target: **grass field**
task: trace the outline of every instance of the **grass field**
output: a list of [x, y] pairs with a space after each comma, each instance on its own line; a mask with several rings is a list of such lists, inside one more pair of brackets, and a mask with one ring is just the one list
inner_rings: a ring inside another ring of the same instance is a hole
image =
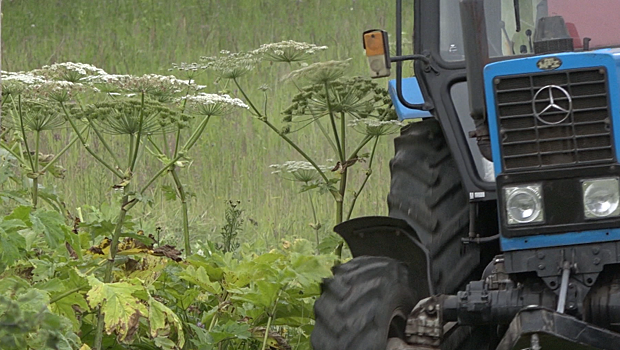
[[[3, 4], [2, 69], [10, 71], [28, 70], [56, 62], [73, 61], [93, 64], [111, 73], [150, 73], [167, 74], [172, 63], [197, 61], [200, 56], [216, 55], [222, 49], [233, 51], [254, 49], [261, 44], [289, 39], [330, 46], [318, 59], [352, 59], [350, 75], [365, 75], [367, 68], [361, 45], [361, 33], [368, 28], [383, 28], [394, 34], [394, 1], [348, 0], [176, 0], [4, 0]], [[206, 136], [194, 151], [193, 176], [182, 175], [196, 195], [190, 205], [190, 222], [195, 239], [204, 239], [217, 235], [222, 224], [226, 199], [239, 200], [246, 214], [255, 224], [246, 223], [245, 240], [263, 239], [269, 242], [292, 236], [312, 237], [311, 212], [306, 197], [298, 195], [299, 188], [272, 175], [269, 164], [301, 159], [293, 150], [263, 125], [246, 114], [239, 113], [226, 119], [215, 120], [210, 126]], [[71, 210], [85, 204], [95, 205], [110, 199], [111, 179], [78, 148], [74, 148], [62, 162], [68, 171], [66, 179], [55, 182]], [[360, 200], [354, 216], [387, 213], [385, 199], [389, 186], [388, 163], [392, 153], [392, 139], [386, 136], [382, 141], [371, 180]], [[244, 82], [258, 96], [257, 87], [266, 82], [274, 94], [269, 105], [271, 119], [280, 119], [279, 112], [286, 108], [294, 90], [279, 81], [284, 71], [273, 65], [247, 77]], [[174, 234], [181, 229], [180, 214], [163, 205], [142, 209], [146, 219]], [[329, 147], [322, 142], [319, 134], [310, 131], [296, 136], [298, 141], [309, 146], [318, 159], [328, 158]], [[332, 204], [326, 196], [320, 199], [319, 218], [323, 225], [323, 235], [330, 231], [334, 219]], [[218, 91], [219, 86], [213, 85], [214, 76], [202, 76], [198, 81], [208, 86], [209, 92]], [[412, 0], [404, 0], [404, 8], [412, 8]], [[402, 27], [412, 28], [411, 20]]]

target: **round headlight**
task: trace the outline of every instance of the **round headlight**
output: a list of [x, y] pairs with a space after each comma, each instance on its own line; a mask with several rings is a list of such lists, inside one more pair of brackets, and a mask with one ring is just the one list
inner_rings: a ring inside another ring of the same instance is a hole
[[506, 208], [509, 224], [520, 224], [536, 222], [543, 220], [542, 209], [542, 199], [540, 185], [534, 185], [530, 186], [524, 186], [505, 188], [506, 200]]
[[584, 192], [584, 212], [587, 218], [600, 218], [612, 216], [619, 214], [620, 196], [618, 183], [618, 179], [613, 178], [589, 180], [583, 182]]

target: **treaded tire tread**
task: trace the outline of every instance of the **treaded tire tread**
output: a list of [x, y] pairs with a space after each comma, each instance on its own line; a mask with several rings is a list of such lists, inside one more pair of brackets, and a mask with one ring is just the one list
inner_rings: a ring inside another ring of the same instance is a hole
[[469, 221], [468, 199], [458, 169], [445, 140], [439, 122], [431, 117], [422, 121], [411, 123], [403, 129], [400, 136], [395, 139], [395, 157], [390, 161], [391, 185], [388, 200], [389, 216], [405, 220], [414, 228], [423, 244], [428, 248], [431, 255], [433, 270], [433, 281], [436, 293], [454, 293], [478, 267], [479, 252], [476, 247], [469, 247], [464, 252], [460, 238], [467, 236]]
[[388, 327], [394, 310], [399, 309], [406, 317], [416, 302], [412, 294], [412, 287], [408, 270], [404, 264], [390, 258], [362, 256], [334, 268], [334, 277], [323, 281], [321, 297], [317, 300], [314, 307], [316, 322], [311, 337], [312, 346], [316, 350], [381, 350], [385, 349], [389, 332]]

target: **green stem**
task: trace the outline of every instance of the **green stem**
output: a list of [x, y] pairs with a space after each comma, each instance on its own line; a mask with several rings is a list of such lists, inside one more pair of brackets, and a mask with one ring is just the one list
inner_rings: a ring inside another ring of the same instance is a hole
[[71, 118], [68, 113], [63, 103], [61, 103], [61, 106], [65, 115], [65, 117], [70, 124], [73, 129], [76, 133], [80, 141], [86, 150], [101, 164], [111, 171], [115, 175], [120, 178], [125, 177], [120, 172], [106, 162], [94, 152], [86, 142], [83, 136], [79, 131], [75, 123]]
[[[94, 131], [97, 137], [107, 151], [112, 157], [114, 164], [116, 168], [121, 169], [121, 164], [119, 160], [116, 155], [116, 153], [112, 151], [111, 147], [110, 147], [105, 139], [96, 127], [92, 122], [92, 120], [87, 118], [88, 125], [90, 125], [92, 130]], [[76, 99], [81, 110], [84, 111], [84, 109], [82, 101], [79, 95], [78, 96], [77, 94]]]
[[243, 96], [246, 101], [254, 111], [259, 119], [266, 119], [266, 115], [261, 114], [261, 113], [255, 106], [251, 100], [247, 95], [236, 79], [237, 78], [232, 78], [233, 81]]
[[20, 122], [20, 127], [23, 139], [27, 154], [27, 156], [31, 166], [31, 170], [34, 170], [34, 164], [27, 140], [27, 138], [25, 128], [23, 122], [23, 118], [21, 100], [21, 95], [19, 95], [18, 98], [18, 118]]
[[165, 155], [162, 151], [153, 140], [151, 135], [147, 135], [147, 139], [152, 146], [154, 147], [158, 154], [162, 154]]
[[33, 209], [36, 210], [38, 202], [38, 196], [39, 170], [39, 160], [40, 138], [40, 131], [36, 129], [35, 134], [35, 148], [34, 163], [32, 185], [33, 186], [32, 191]]
[[198, 127], [190, 137], [186, 143], [182, 148], [182, 150], [186, 152], [188, 151], [193, 147], [200, 137], [202, 133], [206, 128], [210, 120], [211, 116], [212, 115], [208, 115], [199, 125]]
[[176, 161], [180, 159], [180, 156], [177, 156], [171, 160], [166, 164], [154, 175], [151, 178], [147, 183], [138, 193], [143, 194], [153, 182], [172, 166], [173, 166]]
[[141, 108], [140, 113], [139, 126], [137, 135], [135, 143], [135, 150], [133, 155], [132, 155], [130, 167], [130, 173], [134, 171], [137, 160], [139, 154], [140, 144], [143, 129], [144, 117], [144, 104], [145, 96], [144, 92], [142, 92], [141, 99]]
[[[343, 220], [344, 208], [344, 198], [346, 194], [347, 179], [348, 173], [348, 169], [345, 164], [345, 161], [342, 161], [343, 170], [342, 170], [340, 182], [340, 190], [339, 188], [340, 198], [336, 202], [337, 207], [336, 214], [336, 224], [340, 224]], [[346, 156], [344, 152], [346, 151], [346, 122], [344, 113], [341, 113], [340, 120], [341, 118], [340, 129], [341, 143], [340, 147], [342, 154], [342, 160]]]
[[164, 127], [164, 129], [162, 131], [162, 136], [164, 143], [164, 151], [166, 152], [162, 153], [166, 155], [170, 154], [168, 144], [168, 137]]
[[[179, 151], [180, 151], [179, 147], [181, 138], [181, 127], [177, 127], [175, 143], [174, 154], [175, 158], [177, 156]], [[181, 113], [184, 113], [187, 103], [187, 98], [189, 95], [190, 88], [191, 82], [191, 78], [190, 80], [186, 91], [185, 98], [183, 101], [183, 104], [181, 109]]]
[[364, 188], [370, 177], [372, 173], [372, 165], [376, 149], [378, 142], [379, 138], [378, 135], [375, 139], [369, 160], [368, 166], [368, 170], [366, 171], [366, 175], [358, 191], [354, 193], [349, 210], [347, 215], [346, 220], [350, 219], [358, 198]]
[[87, 119], [88, 123], [91, 127], [97, 137], [107, 151], [112, 157], [114, 164], [119, 169], [121, 168], [121, 164], [116, 155], [108, 144], [105, 139], [100, 132], [95, 126], [90, 119]]
[[[264, 123], [275, 132], [283, 139], [301, 155], [307, 161], [314, 167], [326, 183], [327, 184], [330, 182], [324, 172], [320, 168], [313, 159], [309, 157], [306, 153], [289, 138], [279, 130], [270, 122], [267, 120], [266, 115], [264, 117], [254, 105], [242, 88], [238, 83], [236, 79], [233, 79], [234, 82], [246, 101], [254, 111], [260, 120]], [[334, 199], [338, 200], [338, 195], [330, 191]]]
[[266, 348], [269, 332], [272, 320], [272, 316], [269, 316], [265, 331], [265, 333], [262, 345], [261, 350], [265, 350]]
[[89, 286], [88, 285], [84, 285], [86, 286], [77, 287], [66, 291], [62, 293], [51, 299], [50, 300], [49, 304], [51, 304], [55, 303], [68, 296], [74, 293], [78, 292], [82, 290], [88, 289]]
[[330, 121], [334, 137], [338, 152], [338, 155], [342, 165], [345, 161], [345, 154], [339, 139], [337, 128], [335, 121], [335, 116], [332, 109], [329, 94], [329, 87], [327, 81], [324, 85], [326, 94], [326, 101], [328, 109]]
[[191, 256], [191, 248], [189, 232], [188, 209], [187, 205], [186, 194], [183, 186], [176, 171], [176, 167], [172, 166], [171, 169], [171, 173], [177, 188], [178, 193], [181, 200], [183, 216], [183, 233], [185, 246], [186, 256]]
[[282, 138], [290, 145], [305, 159], [313, 166], [324, 180], [326, 184], [330, 182], [327, 177], [321, 168], [316, 164], [312, 158], [311, 158], [289, 138], [284, 134], [281, 133], [275, 126], [266, 119], [262, 121]]
[[218, 316], [218, 312], [216, 312], [213, 317], [208, 328], [208, 330], [210, 333], [215, 325], [216, 325]]
[[322, 133], [325, 137], [332, 149], [336, 155], [338, 153], [338, 149], [329, 135], [328, 131], [325, 128], [322, 124], [319, 118], [320, 117], [316, 117], [313, 113], [313, 117], [317, 126], [318, 126]]
[[[55, 155], [53, 159], [39, 171], [42, 173], [46, 172], [48, 168], [52, 165], [78, 140], [78, 136], [74, 136], [70, 141], [59, 153]], [[86, 125], [81, 131], [81, 132], [85, 132], [88, 128], [90, 126]]]
[[20, 153], [15, 152], [9, 145], [5, 143], [0, 140], [0, 146], [12, 155], [22, 163], [24, 162], [23, 157], [18, 154]]
[[317, 254], [320, 254], [319, 247], [320, 243], [319, 232], [320, 228], [319, 223], [317, 219], [316, 210], [313, 202], [313, 198], [311, 193], [312, 192], [308, 191], [308, 195], [314, 221], [312, 227], [315, 232], [316, 243], [317, 245], [316, 250]]
[[130, 174], [127, 175], [132, 176], [132, 171], [131, 171], [134, 149], [137, 148], [135, 144], [135, 136], [132, 134], [128, 134], [129, 138], [128, 147], [129, 147], [128, 152], [128, 156], [127, 169], [129, 173]]
[[[103, 282], [108, 283], [112, 282], [113, 270], [116, 255], [118, 250], [118, 246], [126, 214], [128, 209], [126, 207], [129, 202], [129, 195], [125, 194], [123, 197], [120, 211], [110, 245], [110, 254], [107, 263]], [[93, 350], [101, 350], [104, 327], [104, 315], [101, 311], [101, 306], [98, 311], [97, 325]], [[129, 189], [125, 188], [125, 192]]]
[[341, 195], [336, 200], [336, 224], [343, 222], [344, 202], [344, 197], [346, 188], [348, 168], [344, 168], [341, 174], [339, 193]]
[[357, 157], [357, 155], [362, 148], [371, 140], [372, 140], [373, 136], [367, 135], [366, 135], [359, 144], [358, 146], [351, 154], [348, 158], [349, 160], [355, 157]]

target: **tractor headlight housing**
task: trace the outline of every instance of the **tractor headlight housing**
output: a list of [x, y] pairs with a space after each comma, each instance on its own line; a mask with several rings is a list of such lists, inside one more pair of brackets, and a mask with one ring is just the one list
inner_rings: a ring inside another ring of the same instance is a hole
[[506, 187], [504, 189], [504, 196], [507, 220], [509, 225], [516, 225], [542, 222], [544, 219], [544, 214], [542, 192], [542, 188], [541, 184], [529, 184]]
[[586, 218], [591, 219], [615, 217], [620, 216], [620, 191], [619, 180], [616, 176], [611, 178], [588, 179], [582, 181], [584, 214]]

